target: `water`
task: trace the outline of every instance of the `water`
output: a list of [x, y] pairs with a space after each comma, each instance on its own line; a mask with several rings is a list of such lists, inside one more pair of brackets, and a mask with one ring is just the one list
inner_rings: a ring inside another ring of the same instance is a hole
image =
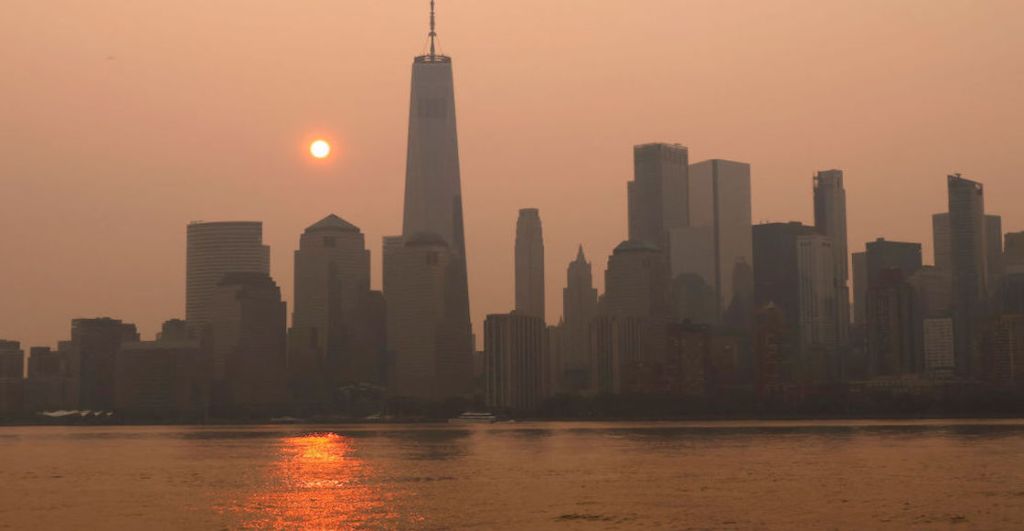
[[969, 422], [955, 421], [861, 422], [633, 423], [530, 423], [477, 426], [417, 425], [210, 427], [49, 427], [0, 428], [0, 527], [59, 529], [114, 528], [401, 528], [574, 529], [582, 527], [625, 529], [1024, 529], [1024, 421]]

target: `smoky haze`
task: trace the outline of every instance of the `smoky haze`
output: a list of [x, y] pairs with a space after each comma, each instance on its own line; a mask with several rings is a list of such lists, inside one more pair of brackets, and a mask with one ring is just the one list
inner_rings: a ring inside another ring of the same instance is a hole
[[[545, 240], [548, 321], [558, 321], [566, 267], [582, 242], [601, 289], [608, 252], [626, 236], [626, 183], [632, 176], [632, 145], [647, 142], [679, 142], [689, 147], [691, 162], [718, 157], [752, 163], [753, 220], [812, 221], [811, 178], [816, 170], [838, 167], [845, 171], [851, 253], [876, 237], [923, 242], [930, 263], [930, 214], [946, 210], [946, 174], [957, 171], [986, 185], [986, 211], [1003, 216], [1004, 231], [1023, 230], [1024, 111], [1024, 3], [1016, 1], [841, 1], [523, 0], [516, 2], [441, 0], [438, 10], [441, 50], [454, 59], [471, 302], [477, 335], [485, 313], [506, 312], [514, 306], [513, 259], [516, 215], [523, 206], [540, 208]], [[164, 319], [184, 316], [185, 225], [192, 220], [263, 220], [264, 242], [271, 247], [271, 273], [291, 302], [293, 253], [304, 228], [332, 212], [361, 227], [373, 254], [373, 285], [380, 287], [380, 237], [401, 232], [410, 64], [426, 48], [426, 1], [226, 0], [206, 2], [6, 0], [0, 10], [0, 198], [0, 335], [33, 346], [65, 338], [72, 317], [108, 315], [134, 322], [150, 337]], [[317, 136], [332, 140], [336, 154], [326, 162], [312, 162], [305, 148]]]

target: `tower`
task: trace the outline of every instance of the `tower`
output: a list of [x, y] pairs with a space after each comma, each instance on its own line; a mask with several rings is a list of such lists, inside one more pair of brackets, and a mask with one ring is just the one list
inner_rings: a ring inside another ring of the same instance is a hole
[[672, 229], [686, 227], [689, 219], [687, 194], [688, 186], [688, 152], [686, 147], [678, 144], [654, 143], [634, 146], [634, 180], [627, 183], [628, 201], [628, 224], [629, 240], [636, 242], [645, 242], [656, 246], [669, 256], [669, 236]]
[[196, 332], [211, 321], [211, 301], [219, 283], [226, 273], [249, 272], [269, 274], [269, 247], [262, 244], [262, 222], [192, 222], [187, 228], [186, 289], [186, 320], [190, 329]]
[[828, 237], [831, 241], [833, 255], [835, 300], [835, 310], [834, 325], [836, 343], [841, 346], [848, 344], [849, 314], [849, 262], [847, 236], [846, 198], [842, 170], [833, 169], [817, 172], [813, 180], [815, 227], [819, 233]]
[[950, 261], [953, 285], [952, 305], [954, 326], [955, 368], [958, 375], [967, 377], [976, 375], [979, 369], [978, 357], [979, 321], [983, 314], [983, 304], [987, 294], [987, 280], [988, 275], [985, 230], [984, 195], [982, 184], [963, 178], [958, 173], [947, 177], [949, 212]]
[[[430, 16], [430, 53], [415, 57], [412, 70], [402, 239], [385, 238], [385, 298], [388, 304], [387, 339], [394, 365], [389, 369], [393, 391], [401, 395], [437, 398], [462, 394], [468, 388], [474, 347], [470, 314], [452, 64], [451, 57], [437, 53], [434, 5], [432, 0]], [[419, 316], [399, 314], [407, 309], [415, 309], [417, 304], [431, 310]], [[406, 260], [429, 259], [428, 264], [412, 264]], [[402, 279], [404, 273], [419, 275]], [[406, 308], [396, 307], [400, 300]], [[407, 318], [418, 323], [403, 322]]]
[[517, 224], [515, 248], [515, 307], [517, 313], [537, 317], [543, 321], [545, 316], [545, 289], [543, 232], [539, 211], [534, 208], [520, 209]]

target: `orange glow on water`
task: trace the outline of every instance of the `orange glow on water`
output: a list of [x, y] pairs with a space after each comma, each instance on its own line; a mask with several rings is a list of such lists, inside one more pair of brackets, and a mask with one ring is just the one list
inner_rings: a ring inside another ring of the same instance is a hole
[[351, 439], [332, 433], [319, 433], [281, 439], [280, 456], [271, 472], [272, 476], [265, 489], [252, 495], [242, 508], [247, 528], [297, 528], [342, 529], [369, 526], [393, 520], [394, 516], [388, 509], [380, 489], [372, 486], [372, 471], [364, 461], [353, 456], [354, 449]]

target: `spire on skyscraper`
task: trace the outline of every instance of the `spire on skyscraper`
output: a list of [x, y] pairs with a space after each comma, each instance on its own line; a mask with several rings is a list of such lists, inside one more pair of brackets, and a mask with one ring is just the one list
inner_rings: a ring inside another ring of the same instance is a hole
[[577, 262], [586, 262], [586, 260], [582, 244], [580, 244], [578, 248], [578, 253], [576, 259]]
[[430, 56], [433, 60], [436, 56], [435, 43], [436, 39], [435, 22], [435, 0], [431, 0], [430, 5], [430, 30], [429, 34], [430, 42]]

